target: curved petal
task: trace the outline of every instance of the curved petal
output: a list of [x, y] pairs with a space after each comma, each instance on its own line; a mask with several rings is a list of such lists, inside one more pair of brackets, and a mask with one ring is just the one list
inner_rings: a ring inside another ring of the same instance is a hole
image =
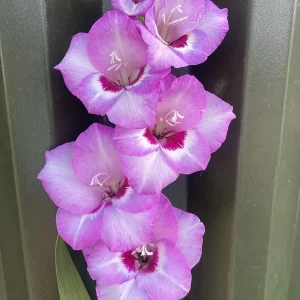
[[229, 126], [231, 122], [236, 116], [232, 111], [233, 107], [219, 98], [213, 94], [206, 92], [207, 96], [207, 106], [203, 114], [203, 116], [196, 128], [205, 139], [209, 146], [211, 153], [212, 153], [219, 149], [226, 138]]
[[166, 240], [175, 247], [178, 237], [178, 223], [174, 208], [168, 198], [162, 194], [158, 202], [157, 211], [157, 216], [155, 224], [153, 239], [153, 243], [155, 244], [161, 240]]
[[112, 0], [112, 4], [113, 8], [122, 12], [130, 16], [140, 16], [145, 15], [145, 14], [149, 9], [153, 3], [153, 0], [142, 0], [144, 1], [136, 0]]
[[206, 60], [208, 56], [211, 52], [211, 47], [210, 42], [208, 38], [205, 33], [200, 30], [196, 29], [180, 37], [180, 38], [169, 44], [164, 43], [161, 39], [152, 35], [146, 27], [141, 25], [140, 27], [142, 36], [144, 40], [149, 46], [147, 54], [148, 59], [148, 63], [157, 69], [165, 69], [171, 66], [178, 68], [185, 67], [191, 65], [196, 65], [202, 63]]
[[227, 17], [228, 17], [228, 9], [219, 9], [211, 0], [206, 0], [205, 10], [200, 20], [199, 24], [197, 28], [205, 33], [209, 39], [211, 46], [211, 52], [210, 54], [214, 52], [219, 45], [220, 45], [229, 29], [228, 21]]
[[46, 152], [46, 164], [38, 176], [38, 179], [42, 181], [44, 188], [52, 200], [57, 206], [74, 213], [87, 213], [98, 207], [101, 202], [103, 192], [97, 187], [92, 187], [82, 183], [75, 175], [72, 165], [72, 156], [74, 145], [76, 143], [68, 143], [58, 147], [51, 151]]
[[75, 250], [80, 250], [85, 248], [92, 247], [100, 238], [100, 225], [101, 223], [99, 217], [100, 212], [97, 210], [94, 212], [88, 214], [80, 215], [73, 214], [62, 209], [58, 209], [56, 219], [57, 229], [60, 236]]
[[106, 244], [110, 251], [128, 251], [136, 248], [148, 243], [152, 241], [156, 207], [140, 213], [130, 213], [119, 209], [112, 204], [107, 204], [101, 213], [101, 240]]
[[176, 180], [179, 174], [172, 169], [164, 157], [164, 155], [160, 148], [157, 151], [141, 157], [121, 155], [121, 162], [125, 173], [131, 187], [137, 192], [143, 194], [159, 194], [163, 188], [172, 182]]
[[169, 73], [163, 80], [163, 91], [166, 92], [170, 89], [174, 81], [177, 77], [171, 73]]
[[138, 95], [129, 91], [124, 91], [116, 103], [107, 113], [107, 115], [110, 121], [115, 124], [127, 128], [145, 128], [154, 125], [156, 121], [155, 119], [156, 107], [159, 95], [159, 89], [155, 89], [151, 94]]
[[190, 268], [192, 268], [198, 263], [200, 259], [202, 254], [203, 236], [205, 232], [205, 228], [204, 226], [196, 215], [186, 212], [176, 208], [174, 208], [177, 217], [179, 228], [179, 234], [178, 239], [177, 246], [184, 255], [187, 260], [189, 264]]
[[201, 170], [205, 170], [207, 166], [210, 159], [210, 152], [209, 147], [205, 139], [195, 129], [184, 132], [177, 133], [166, 139], [162, 144], [162, 151], [168, 164], [172, 167], [172, 169], [179, 173], [186, 174], [190, 174]]
[[152, 272], [146, 269], [141, 269], [136, 278], [138, 287], [145, 291], [151, 299], [160, 300], [172, 299], [173, 300], [181, 299], [187, 295], [190, 290], [191, 284], [191, 274], [190, 269], [183, 254], [178, 249], [174, 247], [166, 241], [162, 241], [157, 244], [158, 258], [156, 265], [152, 268]]
[[137, 213], [145, 211], [155, 207], [159, 198], [159, 195], [143, 195], [139, 194], [132, 190], [132, 188], [128, 186], [127, 181], [126, 179], [126, 185], [123, 186], [124, 191], [120, 191], [120, 193], [112, 199], [112, 202], [115, 207], [125, 212], [133, 213]]
[[[153, 35], [162, 41], [163, 41], [159, 35], [156, 21], [162, 18], [161, 15], [162, 15], [161, 11], [163, 11], [163, 9], [167, 7], [167, 1], [165, 0], [156, 0], [151, 7], [147, 12], [145, 15], [145, 24], [148, 29], [152, 35]], [[143, 27], [143, 24], [139, 24], [139, 27]]]
[[[146, 65], [146, 52], [147, 46], [142, 39], [137, 28], [137, 22], [119, 11], [109, 11], [102, 16], [92, 27], [88, 35], [88, 52], [92, 62], [102, 74], [111, 78], [117, 82], [120, 78], [120, 71], [122, 77], [130, 76], [133, 71], [141, 69], [142, 67]], [[118, 64], [122, 63], [119, 68], [111, 68], [115, 63]]]
[[98, 300], [147, 300], [151, 300], [148, 296], [143, 290], [139, 289], [137, 285], [135, 280], [133, 278], [133, 280], [126, 282], [122, 284], [116, 284], [107, 286], [103, 286], [97, 285], [97, 294]]
[[100, 241], [94, 248], [87, 261], [88, 267], [88, 271], [92, 279], [97, 281], [101, 286], [115, 284], [121, 284], [134, 278], [138, 271], [138, 266], [135, 261], [133, 256], [127, 253], [117, 252], [110, 252], [104, 243]]
[[143, 39], [149, 46], [147, 53], [148, 64], [152, 65], [155, 68], [159, 70], [168, 68], [172, 66], [178, 68], [188, 66], [188, 65], [182, 58], [177, 55], [169, 45], [163, 42], [160, 38], [156, 37], [144, 26], [140, 24], [140, 28]]
[[114, 105], [124, 90], [123, 88], [116, 85], [111, 81], [99, 73], [92, 73], [85, 78], [81, 83], [78, 88], [77, 93], [78, 98], [82, 101], [89, 113], [94, 114], [101, 115], [105, 115], [108, 110]]
[[159, 148], [159, 143], [158, 141], [151, 132], [150, 129], [127, 129], [122, 127], [116, 126], [114, 133], [114, 139], [117, 147], [120, 152], [125, 155], [136, 156], [142, 156], [151, 153], [155, 151]]
[[171, 87], [165, 94], [163, 97], [162, 102], [159, 102], [157, 109], [157, 115], [156, 119], [159, 121], [162, 117], [162, 119], [172, 111], [178, 112], [183, 118], [178, 121], [179, 123], [171, 128], [178, 132], [191, 129], [197, 125], [201, 119], [204, 109], [206, 105], [206, 94], [204, 89], [201, 83], [193, 76], [188, 75], [184, 75], [174, 80]]
[[93, 249], [93, 245], [92, 247], [90, 247], [82, 249], [83, 257], [84, 255], [85, 260], [87, 260], [91, 253]]
[[208, 38], [205, 33], [200, 30], [196, 29], [182, 36], [174, 42], [170, 44], [170, 48], [183, 60], [184, 60], [186, 64], [185, 66], [191, 65], [195, 65], [203, 63], [211, 53], [211, 47], [210, 42]]
[[157, 84], [166, 76], [171, 72], [171, 69], [169, 68], [162, 70], [157, 70], [148, 65], [141, 69], [140, 73], [135, 81], [132, 85], [126, 87], [127, 90], [137, 94], [143, 94], [152, 93], [154, 89], [158, 88]]
[[55, 69], [60, 70], [64, 78], [65, 83], [68, 88], [70, 92], [77, 96], [77, 89], [79, 85], [85, 77], [92, 73], [99, 72], [92, 64], [89, 58], [87, 50], [88, 34], [84, 33], [79, 33], [73, 37], [70, 47], [67, 53], [61, 63], [56, 66]]
[[73, 166], [76, 176], [83, 182], [87, 184], [91, 184], [94, 177], [98, 174], [109, 180], [116, 182], [121, 182], [124, 178], [120, 163], [119, 154], [112, 138], [114, 130], [113, 128], [96, 123], [94, 123], [78, 137], [75, 143], [73, 155]]

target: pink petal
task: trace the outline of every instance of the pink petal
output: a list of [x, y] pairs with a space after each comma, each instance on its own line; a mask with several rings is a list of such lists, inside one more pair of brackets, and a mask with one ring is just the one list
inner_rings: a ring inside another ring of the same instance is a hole
[[38, 179], [42, 181], [44, 188], [52, 200], [57, 206], [74, 213], [87, 213], [99, 206], [102, 198], [102, 191], [97, 187], [92, 187], [82, 183], [75, 175], [72, 165], [72, 156], [74, 145], [76, 143], [68, 143], [54, 149], [54, 150], [46, 152], [46, 164], [38, 176]]
[[191, 65], [196, 65], [202, 63], [206, 60], [208, 56], [211, 52], [211, 47], [210, 42], [208, 38], [205, 33], [200, 30], [195, 29], [183, 36], [169, 44], [164, 43], [161, 39], [151, 34], [148, 29], [144, 26], [140, 26], [142, 35], [144, 40], [149, 46], [147, 54], [148, 54], [148, 63], [157, 69], [165, 69], [171, 66], [178, 68], [185, 67]]
[[155, 224], [153, 240], [153, 243], [157, 243], [161, 240], [167, 240], [171, 244], [175, 246], [177, 242], [178, 236], [178, 223], [174, 208], [167, 197], [161, 194], [157, 209], [157, 216]]
[[153, 2], [153, 0], [141, 0], [143, 1], [137, 0], [112, 0], [112, 4], [113, 8], [122, 12], [127, 15], [132, 16], [140, 16], [144, 15], [148, 11], [151, 6]]
[[114, 50], [126, 65], [123, 71], [128, 73], [127, 75], [131, 75], [133, 71], [140, 69], [146, 65], [146, 52], [147, 46], [143, 41], [137, 29], [135, 21], [122, 13], [117, 11], [109, 11], [94, 24], [88, 35], [88, 52], [91, 60], [101, 73], [117, 81], [119, 80], [119, 73], [114, 69], [110, 70], [112, 63], [112, 54]]
[[204, 89], [201, 83], [193, 76], [188, 75], [184, 75], [174, 80], [171, 87], [165, 94], [163, 97], [162, 102], [159, 103], [157, 107], [157, 115], [156, 119], [159, 121], [160, 119], [165, 117], [169, 112], [173, 111], [177, 111], [183, 118], [178, 121], [180, 123], [174, 126], [172, 129], [178, 132], [191, 129], [197, 125], [201, 119], [204, 109], [206, 105], [206, 94]]
[[172, 169], [169, 165], [160, 149], [157, 150], [157, 151], [144, 156], [138, 157], [121, 155], [121, 162], [125, 173], [131, 187], [137, 192], [143, 194], [159, 194], [163, 188], [172, 182], [176, 180], [179, 174]]
[[127, 185], [124, 190], [124, 194], [120, 195], [122, 191], [116, 196], [112, 199], [112, 202], [115, 207], [125, 212], [134, 213], [139, 213], [150, 209], [157, 205], [157, 202], [159, 198], [159, 195], [143, 195], [139, 194], [132, 190], [132, 188]]
[[170, 68], [168, 67], [173, 66], [177, 68], [184, 67], [188, 65], [185, 60], [178, 56], [169, 45], [164, 43], [161, 39], [155, 36], [144, 26], [140, 25], [141, 32], [143, 39], [149, 46], [147, 53], [148, 63], [158, 70]]
[[184, 60], [186, 64], [185, 66], [191, 65], [195, 65], [203, 63], [211, 53], [211, 47], [210, 42], [206, 34], [200, 30], [194, 28], [194, 30], [182, 36], [177, 40], [176, 40], [170, 44], [170, 48], [183, 60]]
[[197, 129], [200, 133], [206, 140], [209, 146], [211, 153], [219, 149], [224, 141], [225, 141], [229, 126], [232, 120], [235, 119], [235, 115], [232, 111], [232, 106], [222, 100], [213, 94], [206, 92], [207, 96], [207, 106], [205, 110], [202, 118], [197, 127]]
[[174, 81], [177, 77], [171, 73], [170, 73], [164, 78], [163, 83], [163, 88], [164, 92], [168, 91], [171, 87]]
[[206, 34], [209, 39], [211, 46], [211, 53], [215, 51], [218, 46], [220, 45], [229, 29], [228, 21], [227, 17], [228, 17], [228, 9], [219, 9], [211, 0], [206, 0], [205, 10], [201, 18], [199, 23], [198, 28]]
[[116, 145], [118, 149], [122, 154], [127, 155], [142, 156], [151, 153], [155, 151], [159, 148], [159, 143], [157, 139], [153, 135], [149, 129], [127, 129], [122, 127], [116, 126], [114, 133], [114, 138]]
[[93, 248], [93, 247], [94, 246], [82, 249], [82, 250], [83, 255], [85, 259], [86, 261], [92, 252]]
[[[145, 24], [148, 29], [152, 34], [163, 42], [164, 42], [161, 38], [158, 32], [157, 23], [156, 25], [156, 20], [158, 20], [158, 18], [161, 18], [161, 13], [160, 13], [167, 5], [167, 1], [165, 0], [156, 0], [151, 7], [147, 12], [145, 15]], [[141, 27], [143, 27], [142, 23], [138, 25]]]
[[99, 73], [92, 73], [85, 78], [81, 83], [78, 88], [77, 95], [82, 102], [85, 106], [89, 113], [94, 114], [101, 115], [105, 115], [108, 110], [114, 105], [124, 90], [123, 88], [116, 85], [111, 81]]
[[205, 139], [195, 129], [184, 132], [180, 132], [166, 139], [166, 140], [162, 145], [162, 151], [165, 157], [165, 159], [173, 170], [179, 173], [186, 174], [190, 174], [201, 170], [205, 170], [207, 166], [210, 159], [210, 152], [209, 147]]
[[181, 299], [187, 295], [190, 290], [191, 284], [191, 274], [190, 269], [183, 254], [178, 249], [174, 247], [166, 241], [162, 241], [157, 244], [158, 258], [157, 264], [153, 272], [144, 271], [142, 268], [136, 278], [138, 287], [146, 292], [151, 299], [160, 300], [176, 300]]
[[101, 223], [99, 217], [100, 211], [98, 210], [94, 212], [88, 214], [80, 215], [73, 214], [62, 209], [58, 209], [56, 219], [57, 229], [60, 236], [75, 250], [80, 250], [85, 248], [92, 247], [100, 238], [100, 227]]
[[137, 94], [143, 94], [152, 93], [154, 89], [157, 89], [157, 85], [163, 78], [169, 74], [171, 70], [169, 68], [162, 70], [157, 70], [148, 65], [141, 69], [141, 70], [139, 75], [133, 84], [127, 87], [127, 90]]
[[90, 185], [94, 176], [100, 173], [106, 174], [116, 181], [122, 181], [124, 178], [120, 163], [119, 154], [113, 140], [113, 135], [114, 129], [97, 123], [94, 123], [76, 139], [73, 155], [73, 165], [76, 176], [83, 182]]
[[109, 120], [117, 125], [127, 128], [136, 128], [134, 129], [145, 128], [154, 125], [156, 121], [155, 116], [156, 111], [156, 107], [159, 96], [159, 89], [155, 89], [152, 93], [142, 95], [131, 93], [133, 92], [125, 90], [122, 94], [116, 103], [107, 113]]
[[110, 205], [106, 205], [101, 214], [101, 240], [106, 244], [110, 251], [127, 251], [148, 243], [152, 240], [155, 218], [156, 207], [140, 213], [130, 213], [119, 209], [112, 204]]
[[97, 294], [98, 300], [151, 300], [143, 290], [139, 289], [137, 285], [135, 280], [133, 278], [133, 280], [126, 282], [122, 284], [116, 284], [107, 286], [103, 286], [97, 285]]
[[132, 255], [128, 255], [127, 259], [123, 252], [110, 252], [106, 246], [103, 242], [99, 242], [94, 248], [87, 261], [89, 273], [92, 279], [97, 280], [97, 283], [103, 286], [113, 284], [119, 284], [123, 283], [132, 279], [136, 276], [138, 270], [138, 266]]
[[192, 268], [198, 263], [200, 259], [202, 254], [203, 236], [205, 232], [205, 228], [197, 216], [193, 214], [175, 208], [175, 211], [177, 218], [179, 226], [179, 235], [178, 239], [177, 246], [184, 255], [187, 260], [189, 264], [190, 268]]
[[92, 64], [89, 58], [87, 51], [87, 45], [88, 35], [85, 33], [79, 33], [73, 37], [70, 47], [67, 53], [61, 63], [56, 66], [55, 69], [60, 70], [64, 78], [65, 83], [69, 90], [77, 97], [77, 89], [79, 85], [85, 77], [92, 73], [98, 72], [96, 68]]

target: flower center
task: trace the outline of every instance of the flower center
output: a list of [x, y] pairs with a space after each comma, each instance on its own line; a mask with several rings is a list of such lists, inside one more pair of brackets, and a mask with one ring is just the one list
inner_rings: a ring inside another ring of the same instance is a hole
[[180, 4], [171, 9], [170, 13], [167, 16], [164, 12], [161, 16], [161, 24], [159, 29], [159, 33], [162, 39], [166, 41], [167, 42], [173, 42], [171, 41], [167, 41], [167, 37], [169, 28], [173, 26], [177, 25], [183, 22], [188, 19], [188, 16], [184, 16], [179, 18], [175, 18], [172, 20], [173, 17], [175, 12], [177, 12], [181, 14], [183, 13], [182, 6], [182, 4]]
[[175, 110], [170, 110], [165, 116], [160, 118], [160, 122], [164, 122], [168, 124], [168, 125], [172, 127], [177, 126], [175, 125], [182, 123], [178, 120], [180, 120], [184, 119], [184, 116], [179, 113], [179, 112]]
[[144, 246], [137, 248], [132, 252], [132, 256], [135, 258], [141, 268], [147, 266], [153, 256], [154, 252], [153, 253], [154, 247], [154, 245], [152, 244], [142, 245]]
[[110, 80], [115, 84], [120, 87], [125, 87], [134, 84], [139, 77], [140, 76], [141, 76], [144, 71], [144, 69], [133, 69], [129, 67], [128, 61], [124, 61], [121, 54], [116, 50], [114, 50], [109, 54], [110, 60], [110, 67], [106, 69], [108, 70], [106, 71], [110, 72]]
[[111, 173], [100, 172], [93, 177], [91, 181], [90, 186], [97, 186], [101, 187], [104, 191], [103, 200], [111, 199], [112, 198], [117, 195], [121, 190], [126, 180], [117, 181], [112, 180], [113, 174]]
[[170, 111], [166, 113], [163, 117], [160, 117], [158, 121], [154, 127], [150, 128], [150, 130], [155, 137], [159, 140], [169, 137], [176, 133], [174, 130], [174, 127], [179, 124], [181, 124], [181, 119], [182, 121], [185, 117], [182, 115], [176, 110], [170, 110]]

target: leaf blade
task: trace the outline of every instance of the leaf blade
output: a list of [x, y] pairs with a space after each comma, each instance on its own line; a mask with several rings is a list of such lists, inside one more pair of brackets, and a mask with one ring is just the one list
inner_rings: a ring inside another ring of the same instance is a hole
[[73, 262], [66, 245], [64, 241], [58, 236], [56, 243], [55, 259], [56, 263], [56, 271], [58, 287], [60, 296], [60, 300], [90, 300], [90, 298], [85, 287], [77, 270]]

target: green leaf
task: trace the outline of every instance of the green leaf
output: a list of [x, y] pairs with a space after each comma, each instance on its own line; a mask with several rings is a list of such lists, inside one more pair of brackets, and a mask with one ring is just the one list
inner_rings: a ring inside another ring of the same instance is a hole
[[56, 270], [58, 286], [60, 297], [61, 300], [90, 300], [90, 298], [85, 287], [75, 266], [70, 255], [66, 245], [64, 241], [58, 236], [56, 243], [56, 256], [55, 254], [56, 262]]

